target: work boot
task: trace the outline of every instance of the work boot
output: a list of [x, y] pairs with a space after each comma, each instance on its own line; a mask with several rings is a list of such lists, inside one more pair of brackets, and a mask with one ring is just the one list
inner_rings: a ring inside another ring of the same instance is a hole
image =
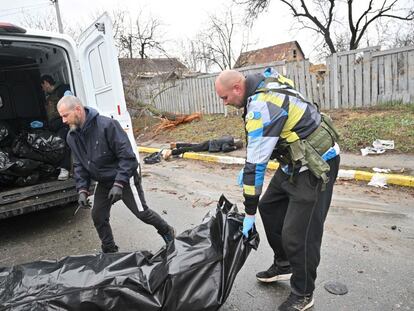
[[281, 304], [278, 308], [279, 311], [302, 311], [310, 309], [314, 304], [314, 302], [313, 295], [305, 296], [299, 296], [293, 293], [290, 293], [290, 294], [286, 301]]
[[171, 226], [169, 226], [168, 231], [166, 233], [162, 234], [160, 234], [163, 239], [165, 242], [167, 244], [173, 241], [175, 237], [176, 231], [175, 233], [175, 229]]
[[119, 250], [118, 246], [114, 244], [112, 245], [107, 246], [101, 245], [102, 251], [104, 253], [117, 253]]
[[269, 283], [279, 281], [283, 281], [290, 280], [292, 274], [291, 267], [289, 266], [285, 267], [281, 267], [274, 264], [272, 264], [269, 268], [268, 270], [259, 272], [256, 275], [257, 280], [261, 281], [262, 282]]
[[57, 179], [60, 181], [63, 181], [68, 180], [69, 176], [69, 171], [63, 168], [60, 169], [60, 174], [59, 174]]

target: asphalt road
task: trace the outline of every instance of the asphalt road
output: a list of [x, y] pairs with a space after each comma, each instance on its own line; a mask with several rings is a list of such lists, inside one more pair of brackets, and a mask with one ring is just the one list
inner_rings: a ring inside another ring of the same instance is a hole
[[[327, 219], [315, 295], [315, 310], [414, 310], [414, 191], [401, 188], [382, 190], [351, 182], [339, 181], [336, 186], [332, 206]], [[239, 167], [224, 166], [176, 159], [143, 168], [144, 186], [149, 204], [181, 232], [198, 224], [209, 209], [215, 207], [217, 199], [223, 192], [231, 201], [241, 203], [241, 190], [235, 183]], [[100, 245], [88, 211], [82, 210], [73, 217], [75, 206], [65, 206], [56, 209], [43, 211], [0, 221], [0, 266], [8, 266], [43, 259], [54, 259], [70, 255], [99, 252]], [[253, 251], [237, 277], [230, 296], [221, 310], [241, 310], [245, 311], [266, 310], [275, 310], [289, 293], [289, 283], [262, 285], [255, 280], [255, 273], [271, 265], [272, 255], [266, 241], [260, 218], [257, 225], [262, 241], [257, 252]], [[156, 252], [164, 243], [154, 229], [137, 220], [121, 202], [113, 207], [111, 222], [116, 240], [122, 251], [147, 250]], [[342, 296], [336, 296], [327, 292], [322, 285], [329, 281], [339, 281], [347, 285], [349, 292]]]

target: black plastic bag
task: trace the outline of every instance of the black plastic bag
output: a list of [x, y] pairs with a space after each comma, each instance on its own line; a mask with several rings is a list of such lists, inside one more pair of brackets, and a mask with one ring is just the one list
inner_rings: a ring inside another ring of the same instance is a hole
[[65, 151], [66, 145], [65, 141], [58, 136], [46, 130], [37, 130], [35, 131], [21, 134], [14, 140], [12, 148], [15, 155], [20, 158], [26, 158], [51, 164], [58, 164], [63, 159]]
[[1, 150], [0, 151], [0, 172], [3, 172], [7, 170], [14, 165], [16, 164], [10, 160], [10, 157], [8, 153]]
[[9, 125], [9, 124], [4, 121], [0, 121], [0, 147], [10, 146], [14, 138], [14, 133]]
[[15, 183], [16, 185], [21, 187], [33, 185], [38, 183], [40, 177], [39, 172], [33, 172], [27, 176], [21, 176], [16, 179]]
[[147, 164], [155, 164], [161, 162], [161, 158], [162, 156], [161, 151], [156, 152], [152, 153], [149, 155], [143, 158], [144, 163]]
[[145, 252], [103, 254], [66, 257], [58, 261], [40, 261], [7, 268], [0, 268], [0, 310], [92, 310], [145, 310], [180, 311], [217, 310], [225, 301], [229, 294], [237, 273], [243, 265], [252, 248], [256, 249], [259, 243], [257, 231], [250, 235], [248, 240], [244, 239], [241, 232], [243, 216], [231, 208], [235, 207], [222, 196], [217, 209], [206, 216], [200, 225], [179, 235], [174, 242], [163, 248], [155, 255]]

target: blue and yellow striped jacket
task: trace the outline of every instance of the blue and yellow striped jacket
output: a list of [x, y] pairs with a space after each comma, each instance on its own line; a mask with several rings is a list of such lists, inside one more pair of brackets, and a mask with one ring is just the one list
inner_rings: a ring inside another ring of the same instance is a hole
[[266, 167], [274, 149], [282, 142], [286, 142], [290, 143], [307, 137], [321, 124], [321, 116], [315, 105], [306, 102], [302, 95], [293, 88], [293, 82], [272, 69], [268, 67], [263, 74], [263, 79], [252, 94], [248, 94], [246, 106], [245, 124], [247, 137], [247, 157], [243, 172], [243, 193], [246, 198], [256, 197], [257, 201], [262, 191], [265, 171]]

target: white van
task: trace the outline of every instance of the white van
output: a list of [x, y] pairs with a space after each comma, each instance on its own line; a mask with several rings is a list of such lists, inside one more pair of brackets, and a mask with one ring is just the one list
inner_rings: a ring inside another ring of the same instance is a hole
[[[113, 40], [112, 23], [108, 15], [105, 13], [85, 31], [77, 42], [68, 36], [60, 34], [33, 30], [28, 30], [6, 23], [0, 23], [0, 121], [17, 122], [21, 120], [45, 117], [44, 103], [45, 98], [40, 86], [40, 77], [44, 74], [49, 74], [57, 81], [70, 85], [71, 90], [86, 105], [97, 109], [99, 113], [118, 120], [128, 135], [139, 160], [132, 127], [131, 119], [126, 107], [116, 48]], [[0, 219], [76, 201], [77, 197], [74, 180], [70, 179], [66, 181], [50, 181], [27, 187], [23, 187], [4, 190], [0, 189]]]

